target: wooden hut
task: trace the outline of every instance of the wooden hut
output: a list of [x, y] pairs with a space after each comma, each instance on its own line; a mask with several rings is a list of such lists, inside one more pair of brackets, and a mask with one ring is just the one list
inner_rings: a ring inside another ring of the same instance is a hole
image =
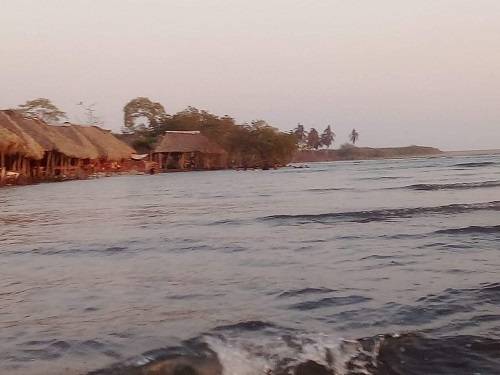
[[11, 111], [0, 111], [0, 184], [4, 183], [9, 173], [28, 175], [30, 174], [32, 161], [41, 160], [44, 156], [44, 149], [28, 134], [10, 117]]
[[32, 160], [28, 158], [27, 163], [27, 168], [22, 170], [23, 175], [40, 179], [47, 177], [49, 178], [63, 176], [74, 177], [83, 160], [90, 160], [93, 156], [89, 150], [75, 142], [64, 134], [59, 126], [52, 126], [47, 124], [43, 121], [35, 118], [27, 118], [16, 112], [8, 113], [11, 120], [16, 123], [19, 128], [33, 139], [41, 146], [44, 152], [43, 158], [39, 160]]
[[7, 162], [6, 158], [16, 154], [22, 149], [22, 140], [14, 133], [6, 129], [0, 128], [0, 184], [1, 186], [7, 177]]
[[83, 135], [93, 144], [98, 154], [99, 170], [116, 171], [122, 169], [124, 161], [129, 160], [132, 154], [136, 153], [134, 149], [113, 135], [111, 131], [100, 128], [96, 126], [91, 126], [73, 125], [73, 127], [79, 131]]
[[160, 170], [198, 170], [221, 169], [227, 167], [227, 155], [226, 151], [198, 131], [167, 131], [158, 142], [152, 154], [152, 158], [157, 164]]
[[96, 171], [96, 166], [102, 170], [106, 170], [106, 165], [116, 163], [129, 158], [135, 151], [130, 147], [113, 136], [109, 131], [93, 126], [88, 127], [66, 123], [62, 126], [53, 126], [35, 118], [27, 118], [14, 110], [0, 111], [0, 170], [4, 176], [9, 171], [26, 177], [40, 180], [58, 178], [77, 178]]

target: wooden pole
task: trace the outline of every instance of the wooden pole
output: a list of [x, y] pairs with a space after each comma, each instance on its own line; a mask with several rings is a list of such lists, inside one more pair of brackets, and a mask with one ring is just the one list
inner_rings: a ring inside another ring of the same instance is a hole
[[0, 185], [2, 185], [5, 178], [6, 173], [5, 166], [5, 155], [3, 151], [1, 152], [0, 153]]
[[45, 174], [45, 178], [48, 178], [50, 176], [51, 158], [51, 152], [46, 152], [46, 157]]

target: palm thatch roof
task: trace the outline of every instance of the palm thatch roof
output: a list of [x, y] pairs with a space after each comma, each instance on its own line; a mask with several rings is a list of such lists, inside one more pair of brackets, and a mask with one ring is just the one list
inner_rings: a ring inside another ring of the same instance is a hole
[[224, 154], [227, 152], [217, 144], [198, 132], [167, 131], [158, 142], [154, 150], [155, 153], [180, 152], [184, 153], [193, 152], [199, 152], [209, 154]]
[[47, 152], [54, 151], [59, 152], [69, 157], [83, 159], [91, 158], [88, 150], [74, 142], [71, 138], [65, 136], [60, 130], [58, 126], [50, 126], [41, 120], [34, 118], [25, 118], [19, 114], [15, 114], [10, 118], [14, 118], [15, 122], [22, 128], [24, 132], [28, 134]]
[[11, 154], [17, 153], [20, 148], [21, 148], [23, 143], [21, 139], [14, 133], [6, 129], [0, 128], [0, 152], [4, 152], [6, 154]]
[[19, 153], [31, 159], [39, 160], [44, 157], [44, 152], [57, 151], [69, 157], [81, 159], [103, 159], [116, 161], [129, 158], [135, 151], [129, 146], [115, 137], [109, 131], [93, 126], [74, 125], [67, 123], [63, 126], [56, 126], [48, 125], [44, 121], [34, 118], [27, 118], [15, 111], [9, 110], [0, 111], [0, 151], [12, 153]]
[[57, 126], [57, 131], [67, 138], [71, 139], [72, 142], [85, 149], [86, 153], [86, 159], [90, 159], [94, 160], [99, 158], [100, 154], [98, 150], [95, 146], [80, 130], [80, 126], [72, 125], [66, 122], [64, 126]]
[[72, 125], [92, 143], [99, 154], [99, 158], [116, 161], [130, 158], [131, 154], [136, 154], [135, 150], [128, 145], [117, 138], [108, 130], [103, 129], [96, 126], [90, 126]]
[[44, 149], [33, 137], [25, 132], [10, 116], [14, 115], [14, 111], [0, 111], [0, 130], [3, 130], [0, 134], [0, 151], [9, 154], [18, 153], [32, 159], [39, 160], [43, 158], [44, 154]]

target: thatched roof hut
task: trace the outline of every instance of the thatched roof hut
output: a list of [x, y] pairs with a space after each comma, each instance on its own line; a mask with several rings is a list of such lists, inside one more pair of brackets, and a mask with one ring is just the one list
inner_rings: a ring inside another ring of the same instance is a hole
[[69, 123], [65, 123], [65, 125], [57, 127], [57, 131], [67, 138], [69, 138], [72, 142], [85, 150], [86, 154], [86, 158], [94, 160], [99, 158], [100, 154], [98, 150], [95, 146], [80, 130], [80, 126], [72, 125]]
[[20, 138], [14, 133], [6, 129], [0, 128], [0, 152], [7, 154], [11, 154], [19, 152], [23, 146], [23, 142], [21, 138]]
[[72, 158], [83, 159], [90, 159], [92, 155], [88, 151], [87, 149], [76, 143], [70, 138], [64, 135], [60, 130], [58, 126], [52, 126], [47, 124], [43, 121], [35, 118], [26, 118], [19, 114], [15, 113], [10, 116], [23, 131], [29, 135], [42, 147], [44, 151], [49, 152], [53, 151], [58, 152]]
[[121, 163], [122, 159], [129, 159], [136, 151], [110, 133], [112, 132], [93, 126], [84, 126], [67, 123], [61, 126], [49, 125], [40, 119], [27, 117], [14, 110], [0, 111], [0, 186], [6, 181], [7, 172], [11, 171], [24, 178], [41, 180], [46, 179], [61, 179], [76, 178], [100, 171], [108, 172], [122, 169]]
[[227, 167], [227, 152], [221, 147], [198, 131], [167, 131], [158, 142], [153, 152], [153, 159], [158, 165], [161, 170], [165, 169], [178, 170], [196, 170], [219, 169]]
[[97, 151], [101, 159], [117, 161], [124, 159], [129, 159], [131, 155], [136, 153], [134, 149], [114, 136], [110, 131], [94, 126], [90, 126], [72, 125], [91, 142]]
[[112, 161], [117, 161], [128, 158], [136, 151], [114, 136], [110, 131], [94, 126], [73, 125], [68, 123], [62, 126], [47, 125], [44, 121], [34, 118], [28, 118], [13, 110], [0, 111], [0, 152], [19, 153], [30, 159], [41, 160], [46, 152], [57, 152], [71, 158], [82, 159], [102, 159]]
[[154, 153], [185, 153], [198, 152], [208, 154], [218, 154], [223, 155], [227, 152], [217, 144], [197, 131], [167, 131], [157, 144], [154, 150]]
[[0, 111], [0, 129], [3, 133], [0, 133], [0, 152], [4, 152], [6, 154], [18, 153], [30, 159], [39, 160], [43, 158], [44, 154], [44, 148], [29, 134], [13, 119], [17, 114], [13, 111]]

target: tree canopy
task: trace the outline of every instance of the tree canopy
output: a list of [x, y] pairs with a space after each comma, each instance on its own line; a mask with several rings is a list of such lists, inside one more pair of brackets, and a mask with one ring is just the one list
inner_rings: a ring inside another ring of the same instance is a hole
[[323, 132], [320, 137], [320, 140], [321, 146], [324, 146], [328, 148], [332, 145], [335, 140], [335, 134], [332, 130], [330, 125], [328, 125], [326, 129]]
[[357, 129], [353, 129], [350, 134], [349, 137], [350, 140], [353, 145], [355, 145], [355, 144], [359, 138], [359, 133], [355, 130]]
[[159, 103], [151, 101], [148, 97], [138, 97], [131, 100], [123, 107], [124, 117], [124, 131], [127, 132], [143, 131], [158, 132], [162, 123], [167, 116], [164, 107]]
[[35, 117], [39, 118], [48, 123], [59, 123], [61, 120], [66, 118], [66, 113], [62, 111], [56, 106], [47, 98], [36, 98], [38, 99], [29, 100], [25, 103], [18, 106], [15, 110], [21, 113], [26, 116]]
[[292, 133], [296, 138], [298, 145], [300, 148], [304, 148], [307, 144], [307, 133], [303, 125], [299, 123], [296, 128], [292, 131]]
[[[290, 162], [297, 147], [297, 141], [295, 135], [282, 132], [262, 120], [257, 120], [247, 124], [238, 125], [232, 117], [226, 115], [220, 116], [191, 106], [173, 115], [168, 115], [161, 104], [152, 102], [147, 98], [137, 98], [130, 101], [124, 108], [124, 132], [135, 134], [134, 146], [144, 151], [151, 151], [159, 136], [166, 131], [183, 130], [197, 130], [216, 142], [228, 152], [230, 161], [234, 166], [251, 167], [271, 167], [275, 165], [282, 165]], [[145, 122], [139, 122], [139, 119], [145, 119]]]
[[320, 137], [318, 132], [315, 128], [311, 128], [308, 134], [307, 139], [307, 145], [308, 147], [313, 149], [317, 149], [321, 146], [321, 142]]

